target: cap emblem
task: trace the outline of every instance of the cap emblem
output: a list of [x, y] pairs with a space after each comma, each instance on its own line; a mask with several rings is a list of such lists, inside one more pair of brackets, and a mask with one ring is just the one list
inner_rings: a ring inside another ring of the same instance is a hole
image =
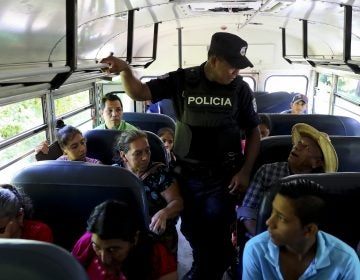
[[240, 53], [241, 56], [245, 56], [246, 54], [247, 47], [245, 46], [241, 48]]

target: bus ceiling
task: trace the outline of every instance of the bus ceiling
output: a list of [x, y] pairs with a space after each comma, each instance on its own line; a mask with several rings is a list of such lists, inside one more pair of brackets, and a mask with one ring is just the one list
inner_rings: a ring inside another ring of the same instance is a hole
[[74, 75], [85, 77], [102, 76], [101, 70], [105, 65], [99, 63], [100, 59], [107, 56], [111, 53], [126, 60], [134, 67], [160, 69], [196, 65], [205, 60], [210, 37], [214, 32], [221, 31], [236, 33], [248, 41], [249, 45], [248, 55], [255, 66], [254, 71], [260, 71], [265, 67], [284, 68], [287, 62], [291, 64], [302, 64], [340, 69], [359, 73], [360, 57], [360, 1], [344, 1], [260, 0], [237, 1], [189, 0], [153, 0], [97, 1], [95, 6], [92, 1], [80, 0], [44, 1], [18, 1], [4, 0], [0, 14], [0, 32], [1, 36], [0, 53], [0, 84], [9, 84], [22, 82], [43, 83], [50, 83], [53, 89], [58, 88]]

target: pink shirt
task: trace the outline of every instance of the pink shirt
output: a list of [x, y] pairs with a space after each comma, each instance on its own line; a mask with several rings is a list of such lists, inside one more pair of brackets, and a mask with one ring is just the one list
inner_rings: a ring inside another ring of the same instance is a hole
[[[105, 267], [102, 264], [100, 259], [96, 255], [91, 245], [91, 232], [86, 232], [77, 242], [73, 248], [72, 253], [80, 262], [86, 269], [89, 277], [92, 280], [128, 280], [123, 274], [119, 275], [115, 275], [112, 273], [107, 271]], [[170, 273], [176, 271], [177, 267], [176, 261], [174, 256], [170, 254], [164, 246], [159, 243], [155, 243], [154, 249], [151, 262], [152, 262], [152, 269], [153, 267], [152, 276], [148, 279], [158, 279], [163, 276]]]
[[[85, 158], [85, 162], [96, 164], [102, 164], [102, 162], [96, 159], [91, 158], [87, 157]], [[58, 160], [71, 161], [69, 160], [67, 155], [63, 155], [56, 159], [57, 160]]]

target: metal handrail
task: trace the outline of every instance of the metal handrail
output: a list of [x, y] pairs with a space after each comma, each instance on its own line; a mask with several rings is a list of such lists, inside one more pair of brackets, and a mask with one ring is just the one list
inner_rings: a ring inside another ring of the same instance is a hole
[[51, 67], [38, 69], [34, 68], [28, 68], [16, 70], [11, 70], [3, 71], [5, 72], [0, 71], [0, 81], [2, 80], [18, 78], [41, 75], [46, 74], [56, 74], [68, 72], [70, 71], [70, 67], [68, 66], [64, 66], [60, 67]]

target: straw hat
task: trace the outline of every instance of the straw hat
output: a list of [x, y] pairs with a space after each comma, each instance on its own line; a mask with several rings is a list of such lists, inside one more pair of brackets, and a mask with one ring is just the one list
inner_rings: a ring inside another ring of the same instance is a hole
[[311, 137], [318, 145], [322, 151], [324, 159], [324, 170], [326, 173], [331, 172], [336, 172], [338, 168], [338, 159], [337, 154], [333, 146], [329, 137], [326, 133], [319, 131], [313, 127], [307, 124], [303, 123], [297, 123], [292, 128], [292, 140], [293, 144], [298, 143], [302, 135], [306, 134], [304, 135]]

